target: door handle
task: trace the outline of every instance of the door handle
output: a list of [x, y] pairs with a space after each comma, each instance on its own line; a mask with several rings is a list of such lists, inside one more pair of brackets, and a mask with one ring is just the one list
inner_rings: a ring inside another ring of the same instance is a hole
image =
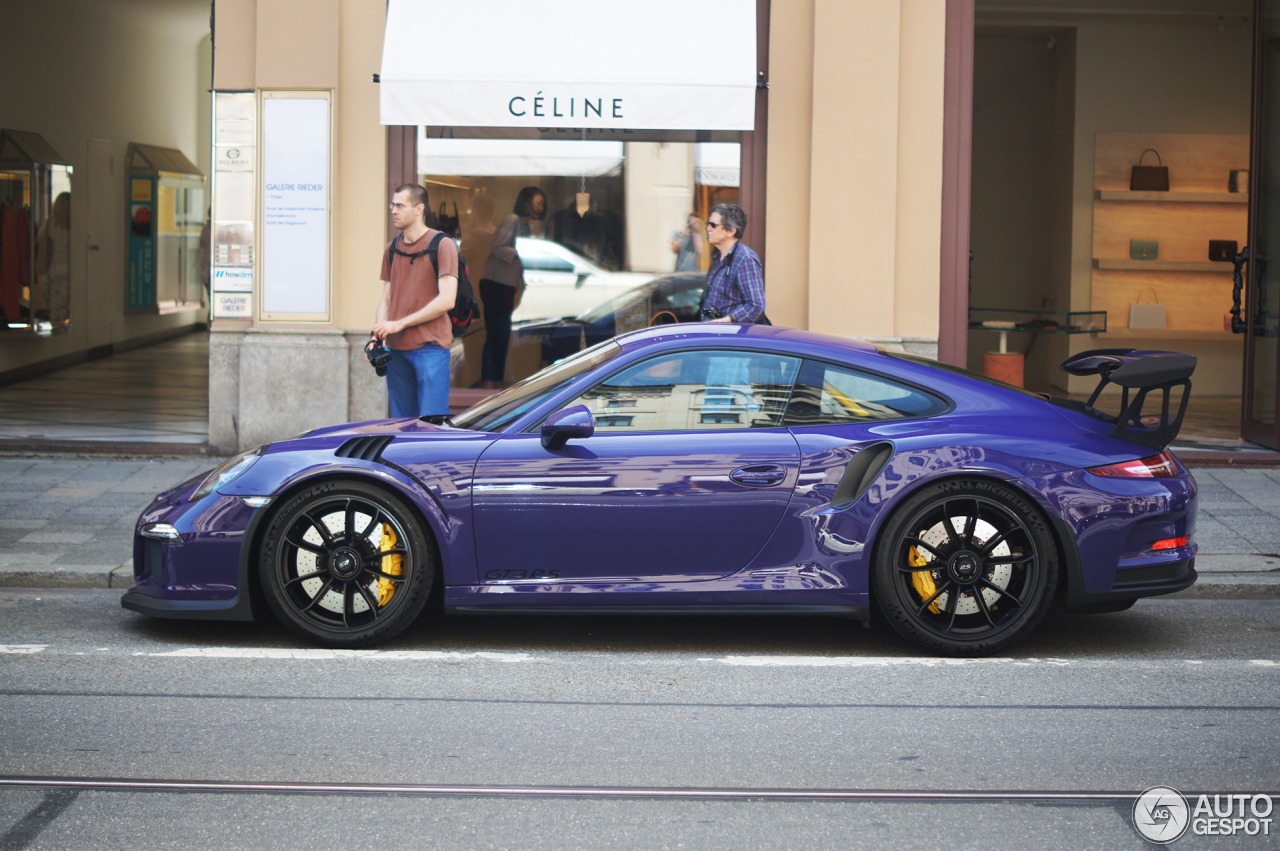
[[745, 486], [756, 487], [765, 487], [779, 484], [787, 478], [787, 472], [785, 468], [775, 465], [755, 465], [737, 469], [730, 474], [729, 478], [734, 482]]
[[88, 250], [96, 251], [100, 250], [100, 246], [97, 244], [92, 244], [88, 245]]

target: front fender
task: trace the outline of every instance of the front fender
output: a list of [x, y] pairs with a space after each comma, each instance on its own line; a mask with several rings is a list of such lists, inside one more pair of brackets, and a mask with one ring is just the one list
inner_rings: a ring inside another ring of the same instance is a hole
[[417, 512], [436, 543], [442, 566], [444, 584], [474, 584], [477, 572], [473, 540], [461, 519], [451, 516], [439, 497], [423, 482], [406, 470], [390, 462], [335, 458], [330, 452], [320, 453], [274, 453], [265, 456], [243, 476], [219, 492], [229, 495], [270, 495], [273, 504], [254, 513], [241, 553], [240, 576], [242, 587], [249, 587], [256, 572], [257, 556], [265, 519], [281, 504], [297, 493], [320, 483], [337, 479], [357, 479], [374, 483], [395, 493], [409, 502]]

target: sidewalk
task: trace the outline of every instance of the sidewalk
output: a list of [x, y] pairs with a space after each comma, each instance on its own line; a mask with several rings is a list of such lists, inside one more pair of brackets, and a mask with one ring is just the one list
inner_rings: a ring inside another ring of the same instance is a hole
[[132, 583], [132, 551], [134, 527], [139, 514], [158, 492], [217, 465], [221, 459], [202, 457], [186, 459], [118, 459], [67, 455], [59, 457], [0, 457], [0, 586], [49, 587], [129, 587]]
[[[132, 583], [132, 539], [136, 518], [156, 493], [217, 465], [221, 458], [178, 458], [128, 459], [68, 455], [57, 457], [0, 456], [0, 586], [128, 588]], [[1280, 470], [1234, 467], [1193, 469], [1199, 485], [1197, 584], [1177, 596], [1204, 598], [1280, 598]]]

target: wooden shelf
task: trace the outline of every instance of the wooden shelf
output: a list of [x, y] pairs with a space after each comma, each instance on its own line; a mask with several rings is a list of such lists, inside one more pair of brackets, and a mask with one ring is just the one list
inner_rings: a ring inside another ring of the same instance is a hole
[[1175, 329], [1144, 329], [1112, 328], [1107, 331], [1107, 340], [1126, 339], [1191, 340], [1214, 341], [1227, 341], [1235, 339], [1243, 340], [1244, 335], [1222, 330], [1209, 330], [1197, 329], [1193, 330]]
[[1095, 190], [1095, 199], [1105, 201], [1137, 202], [1190, 203], [1207, 203], [1248, 204], [1248, 193], [1176, 191], [1139, 191], [1117, 190]]
[[1202, 272], [1231, 274], [1234, 270], [1233, 264], [1228, 262], [1140, 260], [1126, 259], [1104, 259], [1094, 258], [1094, 268], [1101, 270], [1122, 271], [1177, 272]]

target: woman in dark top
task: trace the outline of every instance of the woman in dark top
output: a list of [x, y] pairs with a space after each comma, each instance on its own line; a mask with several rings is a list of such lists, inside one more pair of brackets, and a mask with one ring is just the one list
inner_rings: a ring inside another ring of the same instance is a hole
[[522, 189], [516, 200], [513, 213], [503, 221], [494, 234], [492, 250], [485, 265], [479, 288], [485, 323], [486, 337], [482, 357], [482, 387], [499, 388], [503, 383], [511, 331], [511, 316], [518, 303], [524, 285], [522, 264], [516, 249], [516, 238], [531, 236], [529, 221], [545, 219], [547, 211], [546, 197], [538, 187], [529, 186]]

